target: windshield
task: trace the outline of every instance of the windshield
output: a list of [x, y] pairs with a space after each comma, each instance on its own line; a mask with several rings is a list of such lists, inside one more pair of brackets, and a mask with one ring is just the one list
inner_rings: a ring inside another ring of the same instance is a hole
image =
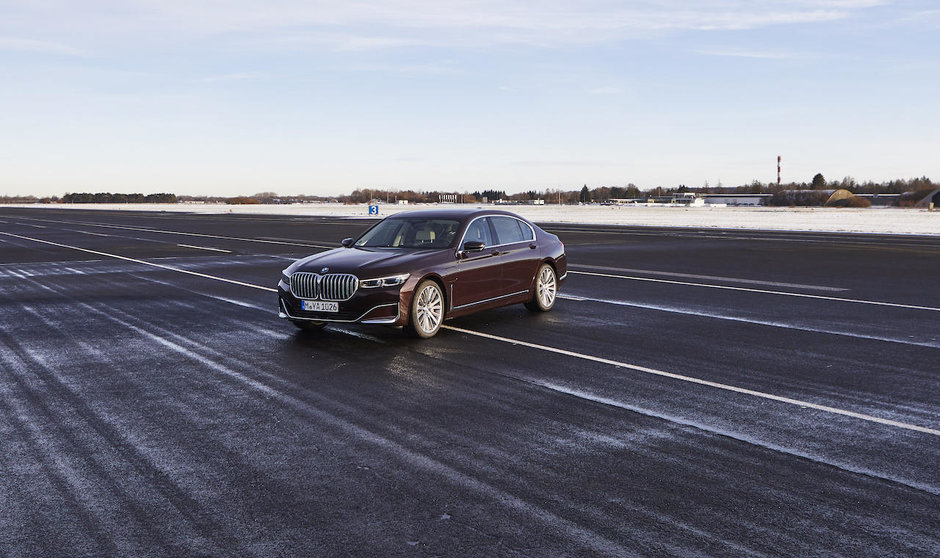
[[454, 241], [460, 225], [460, 221], [449, 219], [438, 219], [397, 217], [384, 220], [368, 231], [356, 241], [355, 247], [424, 248], [449, 248]]

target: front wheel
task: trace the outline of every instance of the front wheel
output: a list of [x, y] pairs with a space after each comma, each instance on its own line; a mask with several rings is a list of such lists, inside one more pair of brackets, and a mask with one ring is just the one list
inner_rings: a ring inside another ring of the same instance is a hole
[[557, 281], [554, 267], [544, 262], [539, 268], [535, 278], [535, 289], [532, 300], [524, 304], [530, 311], [545, 312], [551, 310], [555, 303], [557, 292]]
[[437, 334], [443, 321], [444, 315], [444, 298], [441, 289], [437, 283], [431, 280], [426, 280], [419, 284], [415, 291], [411, 306], [410, 320], [405, 329], [407, 333], [422, 338], [430, 338]]

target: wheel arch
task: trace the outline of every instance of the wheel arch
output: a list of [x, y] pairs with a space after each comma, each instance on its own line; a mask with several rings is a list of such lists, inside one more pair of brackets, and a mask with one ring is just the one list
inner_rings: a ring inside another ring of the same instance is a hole
[[535, 294], [536, 284], [538, 277], [538, 271], [543, 264], [547, 264], [551, 266], [555, 274], [557, 280], [558, 275], [558, 271], [555, 259], [549, 256], [547, 256], [542, 258], [536, 268], [536, 272], [533, 276], [530, 286], [530, 293]]
[[[417, 286], [427, 280], [434, 281], [440, 289], [444, 300], [444, 319], [446, 319], [449, 312], [450, 297], [446, 287], [446, 284], [443, 278], [439, 274], [433, 273], [427, 273], [420, 278], [415, 284], [415, 290], [417, 290]], [[410, 307], [409, 312], [410, 314]]]

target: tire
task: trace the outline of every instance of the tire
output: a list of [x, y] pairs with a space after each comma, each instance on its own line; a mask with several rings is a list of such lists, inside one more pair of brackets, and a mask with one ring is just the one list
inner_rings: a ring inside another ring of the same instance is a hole
[[440, 287], [437, 283], [431, 280], [425, 280], [419, 284], [415, 290], [411, 305], [409, 324], [405, 327], [406, 334], [424, 339], [432, 337], [438, 333], [444, 318], [444, 297]]
[[539, 268], [536, 274], [534, 282], [535, 286], [532, 299], [525, 303], [526, 308], [535, 312], [546, 312], [552, 309], [557, 298], [558, 283], [554, 267], [544, 262]]
[[319, 331], [323, 329], [326, 324], [324, 322], [308, 321], [304, 321], [298, 320], [292, 322], [297, 328], [303, 331]]

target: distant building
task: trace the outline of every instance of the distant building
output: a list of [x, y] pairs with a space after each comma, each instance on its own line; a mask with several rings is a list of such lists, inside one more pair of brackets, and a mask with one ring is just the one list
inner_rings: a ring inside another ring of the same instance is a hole
[[[930, 193], [918, 202], [916, 203], [916, 207], [933, 208], [937, 208], [940, 204], [940, 188]], [[871, 200], [873, 204], [874, 204], [874, 200]]]
[[902, 194], [890, 193], [859, 193], [854, 196], [866, 199], [874, 206], [889, 206], [897, 204]]
[[613, 205], [633, 205], [646, 202], [645, 198], [609, 198], [609, 203]]
[[731, 194], [702, 194], [705, 206], [706, 205], [748, 206], [764, 206], [774, 194], [753, 194], [733, 193]]
[[693, 207], [694, 206], [705, 206], [705, 199], [697, 197], [695, 193], [687, 192], [682, 193], [677, 193], [672, 196], [669, 203], [673, 205], [680, 205]]

